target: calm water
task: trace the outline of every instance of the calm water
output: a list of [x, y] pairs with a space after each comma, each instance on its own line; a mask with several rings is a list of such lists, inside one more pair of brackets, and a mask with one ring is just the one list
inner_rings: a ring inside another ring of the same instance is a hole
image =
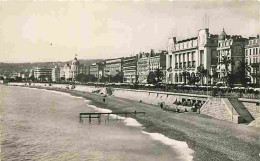
[[[103, 117], [100, 125], [96, 120], [89, 124], [86, 120], [83, 124], [79, 123], [78, 113], [83, 112], [94, 112], [95, 108], [82, 98], [73, 97], [68, 94], [58, 93], [43, 90], [14, 87], [0, 86], [0, 110], [1, 120], [0, 124], [1, 132], [1, 156], [2, 160], [15, 160], [19, 161], [32, 160], [50, 160], [54, 161], [59, 160], [67, 160], [71, 161], [76, 160], [112, 160], [110, 161], [123, 160], [129, 161], [138, 160], [147, 160], [151, 161], [166, 160], [186, 160], [184, 155], [180, 153], [180, 149], [175, 149], [170, 144], [166, 145], [159, 141], [152, 139], [151, 135], [142, 132], [142, 127], [136, 127], [126, 126], [123, 120], [110, 119], [107, 123]], [[171, 141], [165, 140], [166, 144]]]

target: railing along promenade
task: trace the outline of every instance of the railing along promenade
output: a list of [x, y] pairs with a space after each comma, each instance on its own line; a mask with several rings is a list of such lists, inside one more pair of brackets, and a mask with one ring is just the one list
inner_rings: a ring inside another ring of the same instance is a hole
[[[228, 89], [222, 88], [215, 88], [202, 86], [197, 86], [192, 88], [186, 87], [180, 87], [171, 85], [161, 86], [156, 86], [136, 85], [132, 85], [126, 84], [122, 85], [110, 84], [109, 85], [102, 83], [103, 84], [93, 83], [75, 83], [75, 85], [82, 85], [100, 87], [110, 87], [114, 88], [133, 89], [143, 90], [156, 91], [164, 92], [181, 93], [187, 93], [201, 95], [206, 95], [224, 97], [235, 97], [239, 98], [256, 99], [260, 99], [260, 94], [252, 91], [252, 88], [250, 92], [246, 89], [234, 89], [226, 88]], [[69, 83], [56, 83], [59, 84], [71, 84]], [[44, 82], [49, 84], [51, 83], [49, 82]]]

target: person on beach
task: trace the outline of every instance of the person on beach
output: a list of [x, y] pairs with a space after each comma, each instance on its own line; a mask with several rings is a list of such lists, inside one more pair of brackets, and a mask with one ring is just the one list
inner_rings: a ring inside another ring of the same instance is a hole
[[104, 96], [103, 101], [105, 104], [105, 98]]
[[162, 101], [160, 105], [161, 109], [163, 109], [163, 105]]

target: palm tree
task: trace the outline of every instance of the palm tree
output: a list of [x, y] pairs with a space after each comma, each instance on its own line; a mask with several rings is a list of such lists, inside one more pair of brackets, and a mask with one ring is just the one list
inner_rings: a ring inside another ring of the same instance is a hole
[[247, 84], [246, 75], [247, 77], [247, 72], [250, 72], [250, 68], [247, 63], [246, 63], [242, 61], [240, 61], [239, 64], [239, 65], [237, 68], [238, 73], [237, 71], [236, 75], [236, 79], [239, 80], [242, 85], [246, 86]]
[[162, 69], [161, 71], [158, 67], [154, 72], [155, 77], [157, 80], [157, 82], [155, 83], [161, 82], [164, 77], [164, 73], [162, 71]]
[[203, 65], [201, 65], [197, 67], [197, 73], [199, 76], [201, 81], [201, 85], [203, 85], [203, 79], [205, 76], [208, 77], [209, 73], [207, 69], [206, 68], [205, 70]]

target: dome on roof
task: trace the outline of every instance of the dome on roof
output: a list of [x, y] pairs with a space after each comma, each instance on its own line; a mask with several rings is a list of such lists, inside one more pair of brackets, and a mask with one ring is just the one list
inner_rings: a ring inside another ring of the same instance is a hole
[[79, 65], [79, 62], [76, 57], [75, 57], [73, 61], [72, 60], [72, 65]]
[[219, 40], [224, 40], [225, 39], [227, 35], [224, 30], [224, 27], [223, 30], [221, 34], [219, 36]]

